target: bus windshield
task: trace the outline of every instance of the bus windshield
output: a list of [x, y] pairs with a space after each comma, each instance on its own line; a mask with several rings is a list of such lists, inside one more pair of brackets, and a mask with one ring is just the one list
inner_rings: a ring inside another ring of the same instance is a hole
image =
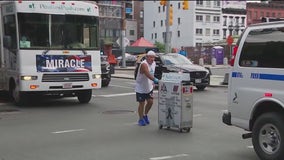
[[71, 15], [50, 15], [46, 14], [24, 13], [18, 13], [19, 31], [19, 43], [20, 49], [46, 49], [51, 50], [56, 49], [83, 50], [98, 49], [98, 18], [93, 16]]

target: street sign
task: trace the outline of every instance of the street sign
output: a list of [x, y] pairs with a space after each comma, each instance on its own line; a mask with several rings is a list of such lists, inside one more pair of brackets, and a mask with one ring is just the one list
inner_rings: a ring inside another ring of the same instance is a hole
[[[128, 38], [124, 37], [124, 47], [128, 46], [130, 44], [130, 40]], [[120, 39], [119, 37], [116, 41], [116, 43], [120, 46], [121, 46]]]

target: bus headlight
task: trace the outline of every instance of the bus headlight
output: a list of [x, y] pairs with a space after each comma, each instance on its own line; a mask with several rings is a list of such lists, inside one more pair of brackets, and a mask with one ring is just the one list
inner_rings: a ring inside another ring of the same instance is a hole
[[95, 74], [91, 77], [93, 77], [93, 79], [100, 79], [101, 77], [101, 75], [99, 74]]
[[36, 76], [21, 76], [21, 80], [27, 80], [25, 81], [33, 80], [37, 80], [38, 77]]

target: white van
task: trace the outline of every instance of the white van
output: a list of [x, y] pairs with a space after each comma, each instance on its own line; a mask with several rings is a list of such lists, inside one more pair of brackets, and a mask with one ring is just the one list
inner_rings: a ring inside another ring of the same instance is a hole
[[249, 132], [244, 134], [243, 133], [243, 138], [252, 138], [254, 149], [261, 160], [284, 160], [284, 22], [271, 22], [269, 23], [263, 23], [249, 26], [244, 31], [237, 44], [236, 54], [233, 67], [229, 77], [228, 108], [227, 112], [223, 113], [223, 123], [239, 127]]

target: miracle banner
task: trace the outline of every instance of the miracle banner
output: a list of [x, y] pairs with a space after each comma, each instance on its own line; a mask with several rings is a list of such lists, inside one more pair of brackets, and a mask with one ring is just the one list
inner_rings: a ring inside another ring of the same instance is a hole
[[88, 72], [92, 71], [92, 69], [91, 55], [36, 55], [36, 62], [37, 72]]

